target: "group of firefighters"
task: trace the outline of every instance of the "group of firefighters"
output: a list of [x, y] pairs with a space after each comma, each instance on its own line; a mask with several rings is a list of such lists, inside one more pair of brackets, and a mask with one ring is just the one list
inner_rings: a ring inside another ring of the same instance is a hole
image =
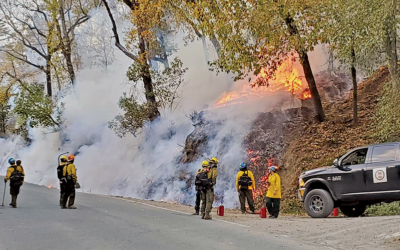
[[77, 177], [76, 170], [74, 163], [75, 156], [71, 154], [67, 157], [63, 155], [60, 159], [60, 163], [57, 169], [57, 176], [59, 180], [60, 184], [60, 200], [59, 202], [61, 209], [77, 209], [74, 205], [75, 199], [75, 188], [80, 188]]
[[[74, 205], [75, 199], [75, 189], [80, 187], [77, 179], [76, 170], [74, 163], [75, 156], [71, 154], [67, 156], [61, 156], [59, 165], [57, 168], [57, 175], [59, 180], [60, 186], [60, 199], [59, 204], [62, 209], [77, 209]], [[7, 170], [7, 173], [4, 182], [7, 183], [10, 179], [10, 186], [11, 202], [9, 205], [14, 208], [18, 207], [17, 206], [17, 198], [20, 191], [20, 187], [24, 184], [25, 173], [20, 160], [15, 161], [14, 157], [7, 160], [10, 165]]]
[[[202, 162], [202, 168], [197, 171], [195, 181], [196, 192], [195, 213], [192, 215], [201, 215], [203, 219], [208, 220], [212, 219], [210, 215], [214, 199], [214, 190], [218, 173], [217, 167], [218, 167], [218, 161], [215, 157], [210, 160]], [[236, 188], [239, 197], [240, 207], [242, 214], [247, 213], [245, 204], [246, 199], [250, 210], [249, 214], [255, 214], [253, 195], [253, 190], [255, 190], [255, 181], [254, 176], [251, 170], [249, 170], [246, 163], [241, 163], [239, 167], [239, 171], [236, 176]], [[281, 183], [280, 176], [276, 173], [277, 167], [272, 165], [268, 167], [269, 176], [268, 174], [268, 190], [266, 196], [266, 207], [269, 214], [269, 218], [277, 218], [279, 214], [281, 195]], [[201, 202], [201, 208], [200, 205], [200, 200]]]
[[[202, 162], [202, 168], [197, 171], [195, 180], [196, 194], [195, 212], [193, 215], [201, 215], [202, 219], [209, 220], [213, 218], [210, 215], [214, 199], [214, 188], [216, 184], [218, 173], [218, 161], [215, 157], [210, 160]], [[71, 154], [67, 156], [61, 156], [59, 165], [57, 169], [57, 174], [60, 184], [60, 197], [59, 204], [62, 209], [77, 209], [74, 205], [75, 199], [75, 189], [80, 187], [78, 181], [74, 162], [75, 156]], [[236, 187], [239, 197], [241, 213], [247, 213], [245, 205], [246, 199], [250, 210], [249, 214], [255, 214], [253, 195], [253, 190], [255, 190], [255, 181], [253, 173], [248, 168], [246, 163], [241, 163], [236, 178]], [[276, 172], [277, 168], [271, 165], [268, 169], [269, 173], [268, 182], [268, 190], [266, 196], [266, 207], [271, 218], [277, 218], [279, 213], [281, 194], [281, 182], [280, 177]], [[25, 173], [20, 160], [16, 161], [11, 157], [8, 162], [10, 163], [5, 180], [6, 184], [10, 179], [10, 186], [11, 202], [9, 205], [16, 209], [17, 205], [17, 199], [20, 189], [24, 182]]]

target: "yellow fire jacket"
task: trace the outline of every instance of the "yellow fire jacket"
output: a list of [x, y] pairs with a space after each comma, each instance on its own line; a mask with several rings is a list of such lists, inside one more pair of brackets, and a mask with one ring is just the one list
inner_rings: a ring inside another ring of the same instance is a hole
[[25, 177], [25, 175], [24, 170], [22, 166], [19, 166], [13, 165], [8, 168], [5, 180], [8, 181], [10, 179], [11, 175], [14, 171], [14, 167], [16, 167], [17, 171], [21, 172]]
[[77, 178], [75, 165], [71, 163], [72, 164], [69, 164], [63, 168], [63, 176], [66, 176], [67, 173], [72, 176], [75, 182], [79, 181], [78, 180]]
[[208, 174], [208, 178], [212, 180], [213, 188], [216, 184], [216, 180], [218, 175], [218, 172], [217, 167], [212, 167], [209, 172]]
[[237, 191], [239, 191], [241, 187], [238, 183], [239, 180], [242, 175], [246, 172], [247, 172], [248, 176], [251, 178], [252, 182], [252, 186], [249, 186], [248, 189], [251, 190], [255, 189], [255, 181], [254, 176], [252, 172], [253, 171], [247, 170], [245, 171], [239, 171], [236, 177], [236, 185]]
[[281, 181], [280, 176], [276, 173], [274, 173], [270, 175], [268, 179], [269, 184], [268, 193], [267, 191], [266, 197], [271, 198], [281, 198]]

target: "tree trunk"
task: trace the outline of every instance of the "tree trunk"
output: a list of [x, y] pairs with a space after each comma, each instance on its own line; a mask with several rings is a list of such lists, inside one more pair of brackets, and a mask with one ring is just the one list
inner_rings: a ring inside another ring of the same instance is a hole
[[[147, 103], [149, 110], [148, 117], [151, 122], [161, 115], [160, 114], [154, 92], [152, 79], [150, 73], [150, 67], [148, 63], [148, 55], [146, 49], [146, 42], [143, 36], [144, 31], [139, 22], [135, 25], [138, 27], [139, 49], [139, 57], [138, 57], [130, 52], [124, 47], [120, 43], [116, 24], [110, 9], [106, 0], [102, 0], [107, 10], [109, 16], [112, 23], [113, 27], [112, 29], [115, 37], [115, 43], [118, 48], [126, 55], [137, 63], [139, 63], [142, 65], [141, 69], [141, 73], [144, 86], [145, 90], [145, 95]], [[122, 0], [133, 12], [137, 8], [139, 3], [134, 3], [129, 0]]]
[[[63, 53], [66, 60], [67, 65], [67, 69], [70, 77], [71, 83], [73, 86], [75, 83], [76, 79], [74, 70], [72, 62], [71, 48], [67, 49], [66, 49], [64, 53]], [[71, 47], [67, 45], [66, 45], [66, 47]]]
[[[148, 117], [151, 122], [161, 115], [160, 114], [153, 89], [153, 84], [152, 79], [150, 73], [150, 67], [148, 63], [148, 55], [146, 49], [146, 42], [142, 34], [144, 31], [139, 22], [135, 25], [138, 27], [139, 49], [139, 59], [134, 55], [125, 49], [119, 42], [119, 38], [115, 22], [110, 11], [107, 1], [103, 0], [113, 25], [113, 31], [115, 36], [116, 42], [117, 47], [122, 51], [129, 57], [137, 62], [141, 63], [142, 67], [141, 73], [145, 91], [146, 100], [149, 107], [149, 112]], [[122, 0], [132, 11], [139, 7], [139, 2], [132, 2], [129, 0]]]
[[161, 31], [160, 31], [158, 35], [158, 37], [160, 41], [162, 52], [160, 56], [162, 62], [165, 68], [169, 68], [169, 63], [166, 49], [164, 37]]
[[[313, 74], [309, 61], [307, 53], [307, 51], [302, 50], [298, 50], [297, 53], [299, 54], [301, 63], [302, 64], [306, 79], [308, 83], [311, 94], [313, 99], [315, 110], [317, 115], [317, 119], [322, 122], [326, 119], [320, 97]], [[282, 13], [283, 14], [281, 14], [288, 28], [289, 34], [292, 36], [297, 36], [299, 32], [296, 26], [292, 17], [288, 14], [287, 15]], [[277, 0], [273, 1], [277, 2]]]
[[357, 82], [356, 75], [355, 60], [356, 60], [354, 48], [352, 48], [352, 63], [351, 70], [353, 86], [353, 124], [357, 124], [358, 123], [357, 104], [358, 103], [357, 98]]
[[51, 58], [48, 58], [46, 61], [46, 66], [45, 71], [44, 69], [46, 76], [47, 90], [47, 94], [50, 98], [52, 95], [52, 86], [51, 79], [52, 81], [51, 76]]
[[314, 105], [318, 120], [322, 122], [323, 121], [325, 120], [325, 116], [320, 97], [316, 84], [311, 67], [309, 61], [308, 57], [307, 52], [303, 51], [299, 52], [300, 58], [302, 64], [306, 79], [308, 83], [311, 94], [313, 99]]
[[7, 109], [4, 107], [8, 104], [5, 104], [0, 106], [1, 111], [0, 112], [0, 136], [1, 138], [5, 136], [6, 130], [6, 125]]
[[201, 38], [202, 42], [204, 55], [207, 67], [208, 70], [209, 68], [209, 55], [207, 46], [206, 39], [203, 35]]
[[219, 42], [215, 36], [216, 35], [212, 35], [211, 40], [212, 43], [217, 53], [219, 59], [221, 51], [221, 47]]
[[396, 47], [396, 30], [392, 30], [387, 32], [387, 36], [385, 38], [385, 50], [387, 57], [389, 66], [389, 70], [391, 75], [392, 80], [393, 88], [398, 88], [399, 86], [399, 82], [397, 73], [398, 71], [397, 60], [398, 62]]
[[145, 41], [142, 35], [143, 31], [143, 29], [142, 28], [138, 28], [139, 46], [139, 56], [141, 60], [142, 66], [142, 79], [144, 84], [146, 100], [149, 107], [149, 120], [151, 121], [155, 120], [159, 115], [160, 117], [160, 113], [158, 109], [153, 87], [152, 79], [150, 73], [150, 67], [148, 63], [147, 62], [147, 54], [146, 50]]
[[66, 27], [66, 23], [64, 13], [64, 0], [60, 0], [60, 7], [59, 11], [61, 22], [63, 38], [61, 39], [62, 45], [62, 52], [66, 60], [67, 66], [67, 68], [70, 78], [72, 86], [74, 84], [76, 79], [74, 70], [72, 62], [72, 50], [71, 45], [72, 41], [69, 37], [68, 32]]

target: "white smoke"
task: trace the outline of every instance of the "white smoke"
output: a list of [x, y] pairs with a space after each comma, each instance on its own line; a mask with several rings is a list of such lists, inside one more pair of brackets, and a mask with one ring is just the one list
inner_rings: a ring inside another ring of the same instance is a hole
[[[206, 158], [217, 156], [220, 160], [219, 175], [215, 192], [223, 197], [223, 202], [228, 207], [236, 207], [238, 202], [235, 184], [235, 179], [239, 164], [248, 158], [242, 147], [243, 140], [251, 128], [251, 124], [258, 112], [267, 110], [281, 97], [277, 96], [246, 105], [238, 105], [221, 109], [214, 109], [208, 112], [205, 118], [219, 124], [215, 136], [209, 140], [210, 151], [195, 162], [187, 164], [177, 164], [187, 137], [194, 129], [187, 115], [193, 111], [212, 107], [220, 95], [231, 86], [225, 74], [216, 75], [208, 70], [202, 42], [197, 41], [187, 46], [183, 46], [182, 37], [175, 38], [179, 48], [177, 55], [189, 69], [185, 79], [189, 82], [182, 88], [182, 99], [179, 108], [172, 114], [147, 125], [145, 130], [138, 137], [128, 136], [119, 139], [107, 125], [119, 112], [118, 101], [123, 92], [129, 92], [130, 86], [126, 79], [126, 72], [132, 61], [115, 49], [115, 61], [107, 67], [107, 72], [102, 68], [92, 67], [90, 56], [84, 59], [85, 68], [77, 73], [77, 83], [73, 91], [67, 94], [62, 101], [66, 103], [63, 115], [67, 125], [61, 132], [45, 134], [41, 129], [30, 129], [29, 133], [33, 143], [25, 147], [21, 138], [0, 139], [0, 153], [3, 163], [10, 157], [21, 159], [26, 173], [26, 181], [43, 185], [58, 185], [56, 170], [58, 157], [61, 153], [68, 152], [76, 154], [76, 161], [78, 179], [84, 192], [118, 195], [140, 198], [194, 203], [194, 185], [187, 191], [186, 179], [200, 168], [200, 163]], [[86, 44], [78, 44], [80, 51], [84, 51]], [[186, 174], [185, 178], [178, 178], [183, 169]], [[2, 164], [1, 173], [5, 173], [6, 166]]]

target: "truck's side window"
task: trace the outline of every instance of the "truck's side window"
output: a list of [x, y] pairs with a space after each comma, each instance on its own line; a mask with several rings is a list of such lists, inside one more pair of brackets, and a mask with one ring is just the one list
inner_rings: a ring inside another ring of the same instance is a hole
[[366, 149], [361, 149], [353, 152], [347, 156], [347, 157], [342, 160], [342, 166], [346, 166], [364, 164], [365, 162], [368, 149], [369, 148], [364, 148]]
[[396, 155], [396, 146], [392, 145], [387, 145], [389, 146], [377, 146], [373, 148], [372, 153], [372, 162], [378, 162], [395, 161]]

